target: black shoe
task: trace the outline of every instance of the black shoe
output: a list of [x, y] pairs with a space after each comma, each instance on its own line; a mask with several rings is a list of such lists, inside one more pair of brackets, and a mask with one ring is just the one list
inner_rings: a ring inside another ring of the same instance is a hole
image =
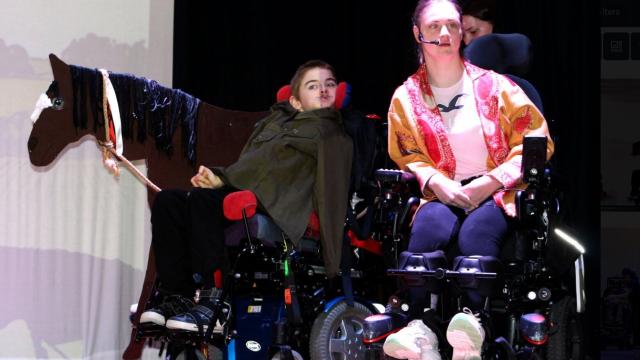
[[184, 313], [194, 306], [193, 300], [180, 295], [167, 295], [160, 304], [142, 313], [140, 317], [140, 324], [155, 324], [165, 326], [166, 320], [178, 314]]
[[217, 318], [215, 322], [215, 326], [212, 333], [222, 333], [224, 324], [230, 315], [230, 305], [220, 302], [221, 291], [215, 289], [200, 292], [200, 299], [199, 303], [186, 312], [174, 316], [167, 320], [166, 327], [170, 330], [178, 330], [198, 332], [200, 331], [206, 332], [209, 326], [212, 322], [212, 317], [217, 314]]

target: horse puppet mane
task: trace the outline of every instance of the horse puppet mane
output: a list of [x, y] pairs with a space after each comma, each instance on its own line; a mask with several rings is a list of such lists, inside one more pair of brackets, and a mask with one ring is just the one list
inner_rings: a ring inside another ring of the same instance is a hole
[[[165, 151], [168, 155], [173, 151], [172, 138], [177, 126], [181, 126], [184, 155], [192, 164], [195, 160], [197, 135], [196, 128], [198, 111], [201, 100], [178, 89], [167, 88], [152, 80], [127, 74], [108, 72], [110, 80], [118, 97], [123, 138], [132, 139], [134, 127], [137, 131], [137, 141], [141, 143], [145, 141], [148, 134], [152, 135], [159, 150]], [[76, 128], [87, 128], [85, 112], [88, 107], [94, 116], [93, 132], [97, 132], [98, 126], [104, 126], [103, 108], [102, 104], [103, 92], [103, 75], [98, 69], [91, 69], [79, 66], [69, 65], [73, 90], [73, 121]]]

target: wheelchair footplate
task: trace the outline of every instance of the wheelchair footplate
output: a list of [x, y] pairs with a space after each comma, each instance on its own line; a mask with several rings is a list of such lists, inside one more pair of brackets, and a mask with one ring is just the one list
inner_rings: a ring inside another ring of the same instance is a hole
[[[206, 329], [202, 335], [199, 331], [179, 330], [172, 330], [166, 332], [167, 336], [170, 340], [175, 341], [187, 343], [198, 343], [203, 342], [206, 331]], [[224, 336], [223, 331], [214, 330], [211, 335], [211, 339], [208, 339], [214, 341], [219, 340], [223, 340]]]
[[484, 292], [492, 293], [495, 288], [495, 280], [498, 279], [498, 272], [500, 268], [500, 263], [496, 258], [475, 256], [463, 257], [464, 256], [457, 257], [454, 263], [454, 270], [450, 270], [446, 269], [446, 259], [442, 250], [430, 253], [418, 253], [404, 252], [400, 255], [399, 268], [386, 270], [388, 275], [402, 277], [416, 285], [424, 285], [431, 291], [437, 292], [441, 289], [443, 280], [452, 280], [460, 286], [464, 288], [471, 288], [480, 289]]
[[138, 325], [137, 330], [137, 337], [142, 339], [145, 338], [159, 338], [165, 336], [167, 332], [167, 330], [165, 326], [160, 325], [152, 323], [144, 323]]

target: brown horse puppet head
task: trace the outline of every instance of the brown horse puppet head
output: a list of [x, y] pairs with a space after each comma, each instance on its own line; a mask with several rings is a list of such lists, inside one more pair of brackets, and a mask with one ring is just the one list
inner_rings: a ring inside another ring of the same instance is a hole
[[[45, 166], [50, 164], [67, 145], [77, 141], [85, 135], [90, 133], [89, 126], [83, 129], [76, 126], [73, 120], [73, 111], [74, 105], [72, 80], [69, 66], [51, 53], [49, 57], [53, 73], [54, 79], [46, 93], [51, 102], [52, 106], [43, 109], [33, 126], [28, 142], [29, 157], [32, 164], [38, 166]], [[87, 114], [87, 123], [95, 124], [94, 114]]]

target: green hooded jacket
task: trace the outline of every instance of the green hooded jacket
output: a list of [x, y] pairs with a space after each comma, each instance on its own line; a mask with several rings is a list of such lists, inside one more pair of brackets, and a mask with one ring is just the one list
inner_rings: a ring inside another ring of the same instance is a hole
[[351, 138], [345, 133], [340, 113], [332, 108], [298, 112], [286, 101], [272, 106], [270, 115], [259, 121], [236, 162], [225, 168], [212, 169], [225, 183], [239, 189], [254, 191], [262, 207], [291, 240], [297, 245], [304, 233], [312, 210], [316, 210], [319, 218], [321, 245], [327, 276], [334, 276], [339, 272], [345, 218], [347, 209], [353, 146]]

